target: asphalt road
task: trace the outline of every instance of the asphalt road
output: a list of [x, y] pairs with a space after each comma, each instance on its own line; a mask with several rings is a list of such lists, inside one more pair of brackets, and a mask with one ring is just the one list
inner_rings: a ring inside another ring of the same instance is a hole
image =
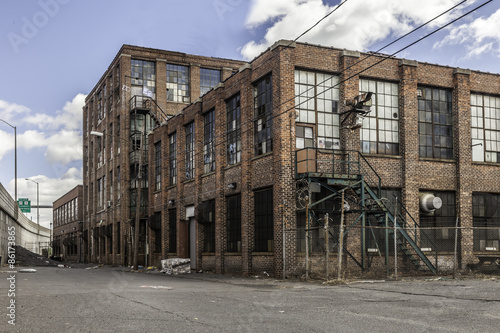
[[[120, 268], [79, 269], [47, 267], [36, 267], [36, 273], [17, 273], [13, 286], [8, 279], [11, 275], [4, 266], [0, 273], [0, 300], [2, 312], [0, 327], [1, 332], [274, 332], [500, 332], [500, 278], [486, 277], [482, 279], [442, 279], [403, 281], [362, 281], [339, 285], [325, 285], [318, 282], [281, 282], [273, 279], [220, 276], [208, 274], [194, 274], [174, 277], [156, 273], [133, 273]], [[9, 305], [15, 299], [15, 326], [9, 324]], [[16, 297], [9, 297], [9, 291], [14, 286]]]

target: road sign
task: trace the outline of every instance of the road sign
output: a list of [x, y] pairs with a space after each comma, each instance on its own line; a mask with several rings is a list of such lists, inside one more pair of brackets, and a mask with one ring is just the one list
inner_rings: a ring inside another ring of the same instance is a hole
[[21, 212], [26, 213], [30, 213], [31, 211], [31, 203], [29, 199], [27, 198], [18, 198], [18, 204], [21, 211]]

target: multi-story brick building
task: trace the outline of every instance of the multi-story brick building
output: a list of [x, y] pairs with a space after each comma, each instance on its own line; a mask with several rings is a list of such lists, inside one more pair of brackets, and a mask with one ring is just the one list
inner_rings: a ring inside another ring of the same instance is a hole
[[142, 177], [141, 185], [137, 180], [139, 165], [147, 165], [147, 156], [140, 156], [139, 152], [147, 147], [147, 140], [143, 140], [145, 134], [180, 111], [193, 100], [197, 98], [228, 77], [244, 63], [238, 61], [199, 56], [127, 45], [123, 45], [107, 70], [87, 97], [83, 112], [84, 152], [84, 214], [85, 226], [83, 234], [86, 261], [120, 265], [131, 265], [133, 244], [132, 230], [135, 224], [136, 199], [138, 195], [138, 187], [142, 188], [140, 217], [141, 235], [139, 242], [139, 264], [147, 264], [144, 254], [144, 244], [149, 243], [145, 230], [148, 217], [146, 212], [148, 187], [146, 177]]
[[82, 253], [83, 237], [82, 239], [83, 223], [83, 185], [78, 185], [58, 199], [53, 204], [53, 255], [69, 261], [83, 261]]
[[[405, 267], [424, 267], [432, 271], [448, 269], [453, 265], [455, 225], [458, 220], [458, 261], [461, 268], [476, 263], [481, 256], [494, 257], [499, 255], [500, 141], [500, 75], [429, 64], [313, 45], [280, 41], [249, 63], [240, 66], [238, 72], [227, 76], [210, 92], [169, 114], [176, 114], [152, 129], [148, 139], [148, 157], [140, 157], [141, 140], [134, 140], [129, 163], [122, 150], [121, 165], [147, 165], [140, 174], [135, 168], [118, 177], [110, 143], [101, 145], [89, 132], [94, 128], [100, 129], [98, 117], [91, 128], [87, 122], [84, 164], [86, 199], [96, 207], [89, 207], [86, 222], [96, 244], [111, 242], [113, 248], [91, 254], [88, 259], [116, 258], [110, 262], [126, 264], [122, 255], [134, 239], [131, 230], [135, 193], [140, 178], [147, 203], [141, 206], [148, 220], [141, 224], [139, 250], [143, 263], [158, 264], [160, 259], [170, 257], [190, 257], [193, 269], [251, 274], [264, 271], [279, 275], [301, 275], [307, 263], [319, 269], [327, 248], [333, 263], [339, 246], [345, 259], [343, 269], [360, 272], [379, 267], [386, 269], [393, 260], [394, 243], [402, 255], [397, 257]], [[143, 112], [155, 117], [154, 91], [138, 89], [134, 98], [128, 90], [123, 72], [120, 83], [114, 91], [127, 91], [127, 95], [112, 100], [122, 105], [122, 128], [134, 139], [134, 123], [123, 118]], [[115, 197], [120, 193], [131, 193], [133, 198], [118, 210], [116, 199], [105, 207], [106, 198]], [[110, 184], [104, 181], [101, 162], [116, 171]], [[99, 242], [101, 220], [103, 225], [114, 224], [115, 230]], [[373, 104], [367, 114], [367, 103], [360, 103], [360, 93], [370, 93]], [[99, 101], [100, 95], [96, 87], [87, 100]], [[345, 224], [343, 247], [339, 245], [339, 231]], [[89, 102], [84, 111], [84, 120], [91, 114]], [[104, 77], [111, 80], [113, 65]], [[156, 91], [156, 104], [164, 103]], [[111, 145], [117, 153], [118, 139]], [[136, 107], [139, 100], [147, 107]], [[394, 242], [394, 226], [398, 236]]]

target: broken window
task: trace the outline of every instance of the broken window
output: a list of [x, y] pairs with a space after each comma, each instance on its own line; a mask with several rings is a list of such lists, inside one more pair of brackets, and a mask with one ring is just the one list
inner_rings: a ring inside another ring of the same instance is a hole
[[363, 153], [376, 154], [395, 155], [399, 155], [399, 118], [398, 95], [398, 85], [393, 83], [364, 79], [360, 79], [360, 93], [373, 92], [371, 110], [363, 120], [363, 125], [360, 133], [361, 141], [361, 148]]
[[188, 180], [194, 179], [195, 173], [195, 141], [194, 122], [189, 123], [191, 124], [186, 125], [185, 129], [186, 141], [186, 150], [185, 179]]
[[500, 163], [500, 98], [486, 95], [471, 94], [471, 111], [472, 161]]
[[339, 81], [339, 77], [334, 75], [301, 70], [295, 70], [295, 109], [298, 114], [296, 132], [296, 146], [298, 149], [312, 147], [331, 149], [339, 149], [340, 145], [339, 116], [338, 112], [339, 90], [338, 86]]
[[189, 67], [180, 65], [167, 64], [167, 79], [166, 83], [167, 95], [167, 100], [175, 102], [188, 103], [190, 102], [190, 88], [189, 71]]
[[169, 184], [174, 186], [177, 182], [176, 183], [177, 177], [177, 159], [176, 138], [176, 133], [174, 133], [169, 136]]
[[204, 115], [204, 150], [203, 154], [204, 160], [204, 173], [215, 172], [215, 157], [214, 146], [215, 124], [215, 110], [211, 110]]
[[240, 96], [239, 94], [229, 99], [226, 103], [227, 109], [227, 164], [232, 165], [241, 162], [241, 115]]
[[268, 76], [257, 83], [254, 87], [254, 150], [256, 156], [268, 153], [272, 151], [272, 115], [273, 111], [272, 98], [272, 77]]
[[448, 90], [425, 87], [419, 87], [418, 108], [419, 126], [418, 130], [419, 134], [419, 156], [424, 158], [453, 159], [452, 113], [452, 93]]

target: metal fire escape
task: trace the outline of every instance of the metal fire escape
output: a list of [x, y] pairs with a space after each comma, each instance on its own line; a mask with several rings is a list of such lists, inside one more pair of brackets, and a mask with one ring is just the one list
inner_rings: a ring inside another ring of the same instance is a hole
[[[147, 152], [148, 140], [147, 135], [148, 130], [153, 128], [173, 117], [165, 113], [152, 97], [147, 96], [135, 95], [129, 101], [129, 110], [131, 115], [130, 134], [130, 138], [131, 148], [129, 152], [129, 161], [131, 172], [131, 180], [130, 193], [131, 197], [130, 204], [130, 208], [131, 216], [134, 216], [137, 208], [136, 201], [138, 197], [140, 200], [140, 218], [147, 218], [147, 191], [148, 186], [147, 177], [147, 168], [143, 167], [148, 164], [148, 157]], [[138, 189], [141, 189], [141, 194], [138, 193]]]
[[[298, 186], [306, 189], [306, 192], [311, 192], [310, 188], [317, 187], [324, 188], [322, 198], [298, 205], [300, 209], [308, 205], [307, 229], [313, 222], [320, 227], [324, 223], [315, 209], [322, 202], [340, 197], [343, 190], [345, 194], [345, 200], [350, 208], [344, 212], [348, 217], [343, 238], [355, 229], [359, 229], [361, 251], [353, 251], [351, 246], [343, 245], [343, 251], [363, 270], [367, 270], [371, 265], [375, 256], [385, 257], [385, 264], [388, 270], [389, 254], [395, 236], [398, 251], [417, 269], [437, 273], [437, 253], [432, 243], [420, 229], [417, 223], [406, 210], [401, 203], [392, 198], [382, 198], [381, 179], [362, 153], [355, 151], [338, 150], [328, 151], [311, 148], [305, 148], [296, 152], [296, 177]], [[337, 249], [339, 245], [338, 238], [330, 232], [330, 241]], [[306, 193], [309, 200], [313, 197], [310, 193]], [[348, 243], [353, 244], [351, 238]], [[432, 257], [432, 261], [426, 254]], [[303, 200], [304, 196], [297, 201]]]

